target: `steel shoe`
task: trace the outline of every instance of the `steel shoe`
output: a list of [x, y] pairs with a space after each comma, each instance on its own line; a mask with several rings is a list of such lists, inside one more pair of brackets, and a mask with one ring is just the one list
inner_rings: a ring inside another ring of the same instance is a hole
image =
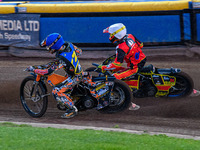
[[73, 105], [73, 109], [67, 109], [65, 114], [64, 112], [64, 114], [60, 117], [65, 119], [66, 117], [67, 119], [70, 118], [71, 118], [78, 114], [78, 111], [76, 107], [74, 106]]

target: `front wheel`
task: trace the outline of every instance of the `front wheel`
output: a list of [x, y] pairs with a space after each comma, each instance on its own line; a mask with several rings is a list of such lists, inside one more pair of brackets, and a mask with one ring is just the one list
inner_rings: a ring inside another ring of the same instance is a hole
[[194, 84], [192, 78], [190, 76], [183, 72], [176, 74], [174, 74], [174, 76], [176, 79], [176, 84], [172, 87], [170, 88], [169, 93], [167, 97], [184, 97], [188, 96], [192, 93], [194, 86]]
[[109, 106], [108, 106], [104, 108], [99, 110], [100, 112], [105, 113], [114, 113], [126, 110], [130, 105], [132, 98], [133, 98], [132, 93], [128, 85], [122, 81], [116, 79], [114, 82], [114, 87], [112, 92], [111, 93], [110, 102]]
[[48, 103], [48, 99], [47, 97], [45, 88], [42, 83], [38, 82], [40, 83], [35, 82], [35, 78], [32, 76], [28, 76], [22, 81], [20, 89], [20, 99], [23, 107], [28, 114], [33, 117], [42, 117], [45, 113], [47, 109]]

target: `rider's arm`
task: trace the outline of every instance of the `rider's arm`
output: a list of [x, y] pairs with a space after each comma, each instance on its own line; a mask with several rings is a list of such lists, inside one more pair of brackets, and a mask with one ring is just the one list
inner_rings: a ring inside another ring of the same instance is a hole
[[72, 44], [75, 50], [77, 56], [78, 58], [81, 54], [82, 56], [82, 49], [81, 49], [76, 46]]
[[142, 49], [143, 47], [143, 43], [134, 36], [136, 42], [138, 46]]
[[102, 66], [102, 70], [104, 71], [105, 70], [115, 70], [121, 67], [122, 64], [124, 60], [125, 54], [125, 52], [121, 49], [118, 48], [117, 50], [116, 57], [113, 63], [112, 63], [108, 65]]
[[56, 60], [57, 62], [56, 58], [55, 60], [46, 64], [42, 65], [37, 65], [33, 66], [35, 70], [36, 69], [45, 69], [51, 67], [55, 62]]
[[64, 66], [60, 64], [63, 64], [59, 62], [62, 60], [57, 59], [53, 62], [51, 62], [46, 65], [46, 66], [45, 68], [45, 64], [42, 69], [35, 69], [34, 72], [41, 75], [48, 75], [59, 69], [63, 67]]

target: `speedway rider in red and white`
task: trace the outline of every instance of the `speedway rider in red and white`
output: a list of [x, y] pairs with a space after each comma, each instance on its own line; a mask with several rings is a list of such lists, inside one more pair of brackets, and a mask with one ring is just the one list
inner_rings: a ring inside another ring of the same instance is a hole
[[[142, 69], [146, 62], [146, 57], [144, 53], [142, 51], [143, 43], [140, 42], [136, 37], [131, 34], [127, 34], [127, 30], [125, 26], [121, 23], [116, 23], [103, 30], [103, 33], [109, 33], [110, 35], [109, 40], [113, 43], [117, 42], [116, 51], [116, 57], [113, 63], [112, 63], [108, 65], [98, 66], [103, 70], [101, 71], [107, 70], [111, 70], [117, 73], [112, 74], [118, 79], [122, 79], [130, 76], [138, 72]], [[127, 68], [122, 67], [122, 64], [124, 61], [125, 60], [127, 64]]]

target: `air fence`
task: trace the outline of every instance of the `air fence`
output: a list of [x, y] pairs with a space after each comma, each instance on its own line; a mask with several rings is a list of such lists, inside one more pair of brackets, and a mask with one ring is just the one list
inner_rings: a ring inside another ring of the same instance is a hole
[[113, 47], [108, 39], [108, 35], [102, 32], [105, 28], [112, 24], [121, 22], [127, 27], [127, 31], [135, 36], [143, 42], [145, 46], [173, 46], [177, 45], [181, 46], [190, 45], [198, 45], [200, 42], [200, 0], [151, 0], [138, 1], [136, 0], [132, 1], [127, 1], [53, 1], [49, 2], [39, 1], [4, 2], [0, 2], [0, 47], [7, 47], [15, 50], [20, 48], [23, 49], [39, 49], [39, 43], [49, 34], [55, 32], [60, 33], [66, 41], [70, 41], [80, 47], [86, 47], [85, 50], [95, 50], [110, 49], [107, 47]]

